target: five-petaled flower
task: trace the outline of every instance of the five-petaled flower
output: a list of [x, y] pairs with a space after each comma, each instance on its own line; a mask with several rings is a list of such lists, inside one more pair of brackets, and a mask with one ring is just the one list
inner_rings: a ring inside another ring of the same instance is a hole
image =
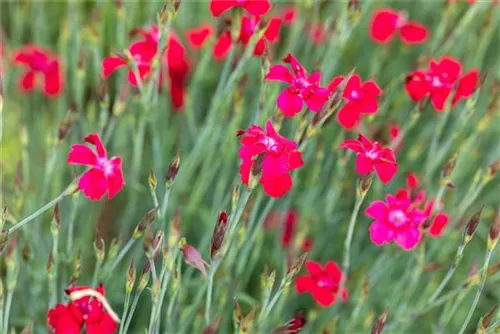
[[384, 148], [377, 142], [372, 142], [362, 134], [360, 134], [358, 140], [354, 139], [346, 139], [341, 145], [342, 148], [350, 149], [356, 153], [356, 172], [361, 175], [364, 175], [373, 172], [374, 168], [381, 181], [385, 184], [389, 183], [398, 170], [398, 165], [397, 165], [394, 153], [390, 148]]
[[50, 309], [47, 315], [48, 320], [48, 324], [54, 334], [79, 334], [84, 325], [87, 334], [111, 334], [116, 331], [118, 319], [107, 303], [104, 297], [105, 292], [104, 288], [101, 284], [95, 290], [87, 286], [83, 286], [73, 287], [66, 290], [66, 294], [70, 297], [71, 301], [67, 305], [61, 304], [56, 305], [54, 308]]
[[403, 200], [412, 200], [412, 207], [423, 207], [426, 220], [424, 227], [429, 227], [428, 232], [431, 237], [440, 237], [446, 228], [449, 222], [449, 217], [447, 213], [443, 211], [443, 202], [436, 203], [436, 199], [431, 199], [426, 202], [426, 192], [420, 189], [420, 183], [418, 178], [413, 172], [406, 175], [406, 188], [398, 190], [396, 197]]
[[[277, 17], [271, 17], [264, 33], [263, 37], [258, 40], [254, 48], [253, 54], [256, 56], [260, 56], [264, 53], [266, 42], [273, 44], [279, 42], [279, 34], [281, 26], [281, 18]], [[251, 38], [258, 28], [260, 21], [260, 17], [256, 16], [249, 16], [243, 15], [241, 19], [241, 25], [239, 35], [237, 41], [246, 47], [249, 43]], [[226, 30], [219, 36], [214, 45], [212, 51], [213, 57], [218, 60], [224, 59], [227, 55], [233, 45], [230, 31]]]
[[373, 201], [366, 210], [365, 214], [375, 220], [371, 225], [369, 229], [371, 241], [377, 245], [387, 244], [393, 242], [406, 251], [413, 249], [421, 240], [421, 233], [419, 226], [426, 218], [426, 214], [418, 209], [412, 207], [412, 201], [408, 199], [399, 199], [392, 195], [386, 195], [386, 202], [380, 201]]
[[339, 294], [343, 302], [347, 301], [348, 297], [347, 287], [345, 288], [339, 293], [339, 290], [343, 274], [338, 265], [333, 261], [327, 261], [323, 268], [320, 263], [313, 261], [306, 261], [306, 267], [309, 274], [298, 277], [295, 283], [296, 289], [298, 293], [309, 292], [320, 306], [327, 307], [335, 303], [337, 294]]
[[385, 8], [378, 11], [373, 14], [370, 29], [370, 35], [373, 40], [379, 43], [388, 43], [394, 36], [398, 32], [404, 42], [410, 44], [424, 43], [428, 36], [428, 29], [423, 25], [419, 23], [411, 21], [408, 21], [405, 13], [393, 10], [389, 8]]
[[239, 155], [242, 161], [240, 168], [241, 179], [243, 184], [249, 185], [250, 177], [257, 177], [261, 170], [260, 182], [266, 194], [275, 198], [283, 196], [291, 189], [293, 182], [289, 172], [300, 167], [304, 164], [302, 158], [301, 152], [297, 151], [297, 146], [295, 142], [284, 137], [278, 134], [269, 120], [266, 125], [266, 132], [260, 126], [252, 125], [248, 130], [239, 130], [237, 135], [241, 137], [241, 147], [239, 151]]
[[59, 58], [50, 51], [33, 44], [29, 44], [14, 52], [14, 62], [15, 64], [24, 66], [26, 69], [25, 73], [20, 77], [19, 84], [19, 88], [24, 92], [30, 92], [38, 85], [43, 86], [42, 92], [48, 97], [56, 97], [63, 89], [63, 74]]
[[288, 117], [292, 117], [301, 111], [304, 101], [308, 108], [315, 112], [319, 111], [327, 100], [330, 94], [328, 89], [320, 87], [321, 74], [318, 72], [314, 72], [308, 77], [307, 72], [304, 68], [293, 55], [289, 54], [282, 60], [291, 66], [293, 73], [291, 73], [289, 69], [283, 65], [273, 65], [270, 69], [269, 73], [265, 76], [265, 80], [270, 80], [281, 81], [291, 85], [279, 94], [277, 101], [277, 107]]
[[210, 11], [213, 16], [216, 17], [220, 16], [222, 13], [232, 8], [238, 7], [242, 8], [252, 15], [261, 16], [265, 14], [270, 10], [271, 6], [269, 0], [211, 0], [209, 6]]
[[411, 73], [407, 76], [405, 88], [410, 97], [414, 102], [418, 102], [425, 97], [429, 96], [434, 107], [438, 112], [443, 111], [446, 103], [453, 91], [455, 92], [451, 102], [452, 106], [456, 105], [461, 99], [470, 97], [473, 93], [478, 83], [479, 77], [479, 71], [474, 69], [462, 75], [462, 67], [459, 61], [450, 57], [444, 57], [439, 60], [431, 60], [429, 70], [425, 70], [421, 69]]
[[[363, 83], [362, 82], [358, 74], [354, 74], [348, 79], [342, 94], [345, 103], [338, 112], [337, 117], [339, 124], [346, 129], [350, 129], [359, 123], [362, 114], [375, 114], [378, 110], [378, 102], [377, 98], [382, 92], [380, 88], [375, 81], [369, 80]], [[345, 79], [343, 76], [337, 76], [328, 84], [328, 90], [333, 93]]]
[[111, 199], [123, 188], [124, 184], [122, 169], [122, 160], [119, 156], [108, 159], [106, 151], [103, 145], [100, 138], [97, 134], [93, 133], [84, 138], [85, 142], [95, 146], [97, 153], [84, 144], [75, 144], [71, 146], [71, 150], [68, 155], [67, 164], [87, 165], [92, 167], [83, 174], [78, 183], [78, 187], [86, 196], [92, 200], [99, 200], [108, 192], [108, 199]]

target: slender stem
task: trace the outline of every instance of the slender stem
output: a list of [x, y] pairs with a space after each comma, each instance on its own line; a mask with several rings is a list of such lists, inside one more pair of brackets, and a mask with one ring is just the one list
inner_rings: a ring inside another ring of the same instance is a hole
[[492, 250], [488, 250], [487, 253], [485, 261], [483, 266], [480, 284], [479, 284], [475, 297], [471, 306], [468, 314], [459, 332], [459, 334], [463, 334], [465, 331], [469, 322], [472, 317], [475, 310], [479, 301], [479, 299], [483, 290], [488, 274], [487, 276], [487, 271], [488, 267], [492, 254]]
[[430, 298], [428, 302], [428, 303], [432, 303], [439, 295], [445, 287], [453, 275], [462, 257], [463, 252], [465, 247], [465, 244], [461, 244], [458, 249], [454, 261], [451, 266], [443, 280], [440, 284], [437, 289]]
[[167, 187], [165, 190], [164, 196], [162, 202], [161, 208], [159, 212], [161, 218], [162, 217], [166, 217], [166, 212], [168, 205], [169, 195], [172, 187], [168, 186]]
[[[132, 305], [131, 309], [130, 307], [130, 312], [128, 315], [128, 319], [126, 319], [126, 323], [123, 329], [123, 333], [128, 333], [128, 331], [127, 331], [131, 321], [140, 296], [142, 291], [136, 291]], [[125, 321], [125, 319], [122, 320]]]
[[208, 277], [207, 299], [205, 307], [205, 321], [207, 326], [210, 322], [211, 307], [212, 297], [213, 285], [215, 273], [220, 265], [221, 261], [220, 259], [216, 258], [211, 261], [211, 265]]
[[115, 268], [123, 258], [133, 245], [135, 243], [136, 239], [132, 238], [131, 237], [113, 261], [109, 268], [106, 272], [106, 279], [109, 275]]
[[499, 329], [500, 327], [500, 320], [498, 320], [495, 322], [486, 329], [486, 334], [489, 334], [491, 332], [492, 332], [492, 334], [495, 329]]
[[8, 329], [9, 319], [12, 301], [13, 295], [14, 290], [9, 290], [7, 296], [5, 310], [4, 321], [4, 325], [2, 333], [8, 333]]
[[92, 285], [90, 286], [96, 286], [98, 279], [100, 271], [102, 267], [102, 261], [97, 260], [95, 267], [92, 281]]

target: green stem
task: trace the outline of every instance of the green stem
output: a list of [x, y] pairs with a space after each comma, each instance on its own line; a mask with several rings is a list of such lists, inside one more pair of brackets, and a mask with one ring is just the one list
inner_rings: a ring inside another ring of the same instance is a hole
[[128, 333], [128, 328], [132, 319], [133, 315], [138, 303], [138, 301], [142, 291], [136, 291], [133, 302], [132, 303], [132, 307], [130, 308], [130, 312], [128, 315], [128, 319], [126, 319], [126, 323], [124, 318], [123, 320], [125, 323], [125, 325], [123, 329], [123, 333]]
[[463, 334], [465, 331], [470, 320], [471, 319], [476, 308], [480, 297], [485, 285], [487, 277], [487, 271], [488, 267], [492, 254], [492, 250], [488, 250], [486, 256], [482, 271], [480, 284], [479, 284], [475, 297], [471, 306], [468, 314], [459, 332], [459, 334]]
[[135, 243], [136, 239], [132, 238], [131, 237], [115, 258], [110, 266], [108, 270], [106, 270], [106, 275], [105, 280], [112, 273], [115, 268], [124, 257], [133, 245]]
[[123, 332], [124, 326], [124, 321], [127, 317], [128, 313], [128, 309], [130, 305], [131, 292], [126, 292], [125, 300], [124, 305], [124, 310], [121, 318], [122, 320], [120, 323], [119, 330], [119, 334], [125, 333]]
[[212, 293], [213, 289], [213, 285], [215, 273], [217, 270], [221, 262], [221, 259], [217, 259], [212, 260], [210, 270], [208, 276], [207, 300], [206, 302], [205, 309], [205, 321], [207, 326], [210, 323], [211, 317], [210, 318], [211, 311]]
[[11, 290], [9, 291], [8, 292], [6, 302], [4, 320], [4, 325], [2, 333], [8, 334], [8, 328], [10, 312], [12, 303], [13, 293], [15, 291]]

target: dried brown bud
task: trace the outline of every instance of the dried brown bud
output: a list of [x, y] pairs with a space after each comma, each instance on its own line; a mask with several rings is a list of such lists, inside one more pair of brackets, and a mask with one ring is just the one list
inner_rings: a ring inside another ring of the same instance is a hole
[[185, 238], [180, 240], [179, 245], [183, 253], [185, 263], [197, 269], [202, 273], [205, 278], [207, 277], [207, 273], [206, 269], [208, 266], [208, 262], [204, 261], [197, 249], [191, 245], [187, 244]]
[[474, 235], [480, 220], [483, 209], [483, 207], [481, 207], [470, 219], [466, 227], [466, 232], [464, 238], [464, 243], [466, 244], [471, 240]]
[[475, 334], [485, 334], [486, 330], [489, 326], [492, 319], [496, 312], [498, 305], [494, 305], [483, 317], [481, 317]]
[[166, 186], [167, 188], [172, 186], [178, 173], [180, 166], [180, 152], [178, 151], [176, 155], [170, 164], [166, 175]]
[[134, 240], [140, 238], [145, 230], [152, 224], [156, 217], [156, 214], [160, 207], [156, 207], [156, 208], [149, 210], [141, 220], [134, 231], [133, 236]]
[[241, 308], [237, 299], [235, 298], [234, 297], [234, 301], [233, 306], [234, 304], [233, 318], [234, 322], [239, 326], [243, 317], [242, 314]]
[[22, 250], [22, 256], [24, 261], [28, 261], [30, 257], [31, 253], [31, 249], [29, 244], [30, 243], [26, 242], [23, 247]]
[[132, 260], [129, 266], [129, 268], [127, 274], [127, 278], [126, 285], [125, 289], [126, 293], [131, 293], [133, 289], [134, 284], [136, 279], [136, 270], [135, 265], [133, 260]]
[[150, 272], [151, 270], [150, 263], [151, 262], [147, 261], [139, 278], [139, 281], [137, 289], [142, 292], [145, 288], [147, 285], [149, 281]]
[[61, 122], [58, 131], [58, 143], [60, 143], [66, 136], [72, 124], [72, 118], [71, 111], [68, 111], [68, 112], [64, 118]]
[[285, 276], [283, 280], [285, 286], [287, 286], [293, 282], [300, 271], [307, 257], [308, 253], [306, 252], [301, 255], [292, 265], [287, 271]]
[[494, 220], [490, 227], [488, 239], [488, 250], [491, 251], [493, 250], [498, 242], [500, 231], [500, 215], [497, 215]]
[[455, 167], [458, 155], [458, 153], [454, 153], [443, 167], [443, 177], [444, 179], [448, 179], [451, 175]]
[[94, 249], [96, 254], [96, 258], [98, 262], [102, 263], [104, 261], [105, 253], [105, 243], [103, 239], [100, 236], [97, 230], [96, 229], [94, 245]]
[[441, 263], [435, 262], [431, 262], [424, 266], [423, 271], [426, 272], [431, 272], [439, 269], [442, 268], [443, 265]]
[[54, 238], [58, 237], [61, 227], [61, 222], [59, 206], [57, 203], [54, 208], [53, 213], [51, 219], [51, 231], [52, 235]]
[[151, 191], [154, 192], [155, 188], [156, 190], [157, 183], [157, 179], [155, 173], [153, 169], [150, 169], [149, 177], [148, 182], [149, 180], [149, 186]]
[[168, 240], [168, 246], [170, 247], [174, 247], [176, 246], [180, 237], [181, 231], [181, 214], [179, 209], [176, 209], [170, 222], [170, 232]]
[[6, 244], [8, 240], [8, 230], [6, 228], [2, 228], [2, 230], [0, 234], [0, 253], [2, 252], [5, 247]]
[[499, 272], [500, 272], [500, 262], [497, 262], [493, 264], [489, 266], [488, 265], [487, 271], [487, 275], [489, 276], [493, 276]]
[[388, 313], [388, 309], [386, 307], [386, 309], [379, 317], [372, 328], [371, 333], [372, 334], [378, 334], [382, 333], [384, 326], [385, 326]]
[[217, 221], [215, 225], [211, 243], [210, 252], [210, 256], [212, 260], [215, 257], [220, 249], [223, 243], [226, 230], [228, 226], [228, 217], [226, 211], [221, 211], [217, 217]]
[[53, 279], [54, 275], [53, 270], [54, 263], [54, 259], [53, 255], [52, 250], [50, 250], [48, 260], [46, 266], [47, 275], [49, 279]]

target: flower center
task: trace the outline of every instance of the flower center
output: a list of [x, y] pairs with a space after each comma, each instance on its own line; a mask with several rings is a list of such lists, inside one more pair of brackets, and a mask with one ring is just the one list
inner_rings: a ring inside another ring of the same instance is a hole
[[336, 285], [332, 280], [326, 277], [321, 277], [317, 282], [317, 286], [319, 287], [323, 287], [329, 289], [333, 289]]
[[102, 170], [106, 176], [109, 176], [113, 174], [113, 167], [110, 161], [105, 158], [98, 158], [98, 168]]
[[302, 90], [311, 86], [311, 83], [306, 79], [302, 77], [298, 77], [294, 79], [294, 85], [298, 90]]
[[373, 148], [368, 151], [366, 151], [365, 156], [372, 160], [374, 160], [378, 158], [379, 156], [379, 151], [374, 148]]
[[270, 137], [266, 137], [265, 141], [265, 145], [268, 152], [275, 153], [279, 153], [282, 151], [282, 147], [280, 143], [273, 138]]
[[351, 91], [350, 95], [350, 99], [356, 101], [358, 101], [362, 99], [363, 95], [364, 94], [360, 91], [356, 89], [355, 89]]
[[407, 223], [408, 219], [408, 218], [404, 212], [402, 210], [398, 209], [399, 210], [394, 210], [389, 212], [389, 216], [388, 218], [389, 220], [394, 226], [399, 227]]

